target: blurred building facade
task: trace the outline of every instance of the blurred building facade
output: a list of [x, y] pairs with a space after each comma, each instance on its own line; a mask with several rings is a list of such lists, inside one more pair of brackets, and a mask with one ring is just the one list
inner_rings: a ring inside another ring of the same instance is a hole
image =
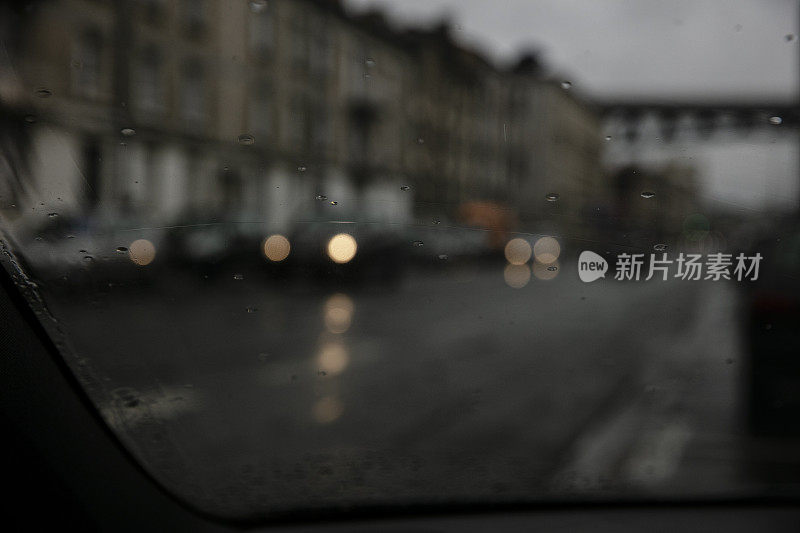
[[11, 41], [17, 59], [3, 76], [0, 97], [7, 116], [25, 117], [24, 132], [33, 148], [28, 181], [2, 192], [6, 204], [48, 206], [109, 220], [140, 219], [166, 224], [196, 220], [264, 220], [276, 230], [286, 229], [293, 220], [324, 216], [401, 223], [422, 217], [454, 216], [465, 202], [484, 201], [509, 209], [524, 221], [575, 220], [603, 187], [600, 160], [600, 122], [594, 110], [557, 81], [547, 80], [532, 55], [510, 68], [501, 68], [455, 42], [447, 26], [401, 31], [391, 27], [380, 13], [350, 14], [337, 0], [120, 0], [59, 0], [38, 2], [9, 12], [5, 32], [24, 26], [28, 30]]

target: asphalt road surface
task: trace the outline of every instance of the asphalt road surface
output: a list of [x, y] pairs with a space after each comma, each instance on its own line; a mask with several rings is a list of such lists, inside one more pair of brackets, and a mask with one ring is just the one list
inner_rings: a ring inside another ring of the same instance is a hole
[[508, 285], [502, 265], [445, 267], [411, 273], [396, 287], [271, 282], [249, 275], [212, 278], [183, 274], [158, 279], [157, 289], [112, 284], [100, 290], [49, 297], [50, 309], [68, 333], [69, 361], [116, 432], [156, 478], [193, 504], [231, 517], [291, 508], [363, 504], [537, 499], [576, 496], [662, 495], [686, 497], [745, 493], [763, 482], [744, 466], [739, 381], [743, 358], [735, 287], [725, 283], [675, 281], [621, 282], [610, 279], [584, 285], [569, 266], [515, 289]]

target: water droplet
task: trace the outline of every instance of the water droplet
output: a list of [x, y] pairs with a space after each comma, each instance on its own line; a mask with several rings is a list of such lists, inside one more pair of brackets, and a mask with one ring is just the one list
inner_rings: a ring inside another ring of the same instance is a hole
[[76, 237], [73, 235], [67, 235], [66, 238], [69, 239], [73, 239]]
[[568, 90], [569, 89], [572, 87], [572, 82], [568, 81], [564, 80], [566, 81], [562, 81], [561, 84], [562, 89]]
[[233, 277], [234, 280], [243, 280], [244, 278], [244, 276], [240, 273], [235, 273]]
[[249, 134], [242, 134], [238, 136], [237, 140], [239, 144], [246, 145], [253, 145], [255, 141], [255, 139], [253, 135]]
[[554, 266], [548, 266], [546, 270], [553, 272], [558, 270], [558, 267]]
[[777, 125], [783, 124], [782, 123], [782, 118], [778, 116], [773, 116], [769, 118], [769, 120], [770, 124]]
[[250, 0], [249, 5], [251, 12], [255, 13], [259, 13], [265, 10], [268, 6], [267, 0]]
[[410, 190], [410, 186], [406, 185], [402, 185], [400, 188], [401, 191], [406, 191]]
[[306, 166], [298, 166], [297, 169], [298, 172], [306, 172], [307, 168]]
[[264, 361], [268, 360], [270, 356], [269, 353], [265, 352], [262, 352], [258, 354], [258, 359], [263, 362]]
[[91, 262], [95, 259], [91, 256], [88, 256], [88, 255], [83, 258], [85, 262]]
[[438, 254], [438, 259], [442, 261], [446, 261], [449, 259], [448, 255], [444, 254], [440, 254], [439, 256]]
[[116, 248], [116, 252], [121, 253], [123, 253], [128, 252], [128, 248], [123, 246], [120, 246]]
[[441, 220], [439, 219], [433, 219], [432, 222], [435, 225], [439, 225], [441, 224]]
[[259, 310], [255, 307], [250, 306], [246, 308], [246, 312], [249, 314], [252, 314], [258, 311]]
[[412, 242], [412, 245], [416, 247], [420, 247], [424, 246], [424, 242], [420, 240], [416, 240]]
[[133, 398], [128, 400], [125, 404], [125, 406], [129, 408], [133, 408], [139, 405], [139, 399], [135, 398]]
[[35, 239], [37, 241], [42, 241], [43, 239], [44, 238], [40, 236], [36, 236]]
[[421, 137], [420, 137], [417, 139], [417, 143], [421, 145], [422, 144], [424, 144], [425, 140]]
[[374, 59], [370, 58], [367, 58], [365, 61], [365, 65], [369, 68], [371, 68], [375, 66], [375, 63]]
[[665, 244], [657, 244], [653, 246], [654, 251], [660, 252], [663, 252], [667, 250], [668, 246]]
[[24, 120], [27, 123], [35, 123], [36, 121], [37, 120], [35, 115], [27, 114], [29, 115], [25, 115]]
[[52, 212], [53, 213], [48, 213], [48, 217], [53, 218], [54, 218], [58, 217], [58, 213]]
[[315, 197], [317, 201], [323, 201], [327, 200], [327, 196], [323, 195], [318, 195]]
[[605, 141], [610, 141], [612, 140], [612, 136], [608, 135], [606, 136], [605, 137]]
[[52, 95], [52, 91], [46, 88], [39, 88], [35, 91], [35, 95], [40, 98], [48, 98]]
[[327, 374], [327, 372], [323, 370], [321, 370], [316, 373], [320, 376], [326, 376]]
[[332, 201], [331, 200], [330, 205], [334, 206], [338, 205], [338, 202], [336, 201]]
[[641, 193], [641, 197], [646, 199], [650, 199], [654, 197], [655, 195], [655, 193], [650, 191], [645, 191]]
[[549, 202], [555, 202], [559, 199], [560, 195], [556, 193], [548, 193], [545, 198]]
[[786, 41], [786, 42], [790, 42], [794, 40], [795, 36], [792, 34], [788, 34], [784, 37]]
[[121, 134], [127, 137], [130, 137], [136, 134], [136, 131], [132, 128], [125, 128], [121, 129]]

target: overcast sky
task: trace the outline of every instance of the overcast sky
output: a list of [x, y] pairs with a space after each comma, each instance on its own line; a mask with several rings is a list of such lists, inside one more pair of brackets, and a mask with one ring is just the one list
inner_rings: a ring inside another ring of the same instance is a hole
[[[455, 36], [499, 61], [511, 60], [521, 48], [538, 48], [551, 69], [574, 83], [574, 88], [596, 97], [630, 96], [684, 98], [754, 98], [789, 99], [797, 94], [799, 78], [798, 5], [797, 0], [347, 0], [354, 10], [377, 5], [385, 9], [399, 25], [429, 24], [446, 16], [451, 21]], [[786, 35], [795, 36], [790, 42]]]

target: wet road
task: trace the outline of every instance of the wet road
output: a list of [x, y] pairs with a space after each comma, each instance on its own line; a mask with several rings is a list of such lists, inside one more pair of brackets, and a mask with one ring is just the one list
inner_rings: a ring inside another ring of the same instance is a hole
[[507, 286], [500, 265], [411, 273], [398, 288], [308, 286], [301, 283], [266, 283], [250, 275], [212, 280], [182, 276], [160, 282], [158, 291], [112, 286], [102, 293], [52, 301], [51, 310], [64, 322], [77, 358], [70, 362], [82, 376], [91, 376], [105, 417], [158, 479], [191, 501], [226, 514], [255, 514], [302, 503], [317, 506], [357, 503], [529, 499], [562, 494], [704, 494], [746, 489], [749, 482], [738, 467], [738, 374], [742, 365], [733, 288], [721, 283], [599, 281], [585, 285], [566, 267], [550, 282], [534, 278], [522, 289]]

